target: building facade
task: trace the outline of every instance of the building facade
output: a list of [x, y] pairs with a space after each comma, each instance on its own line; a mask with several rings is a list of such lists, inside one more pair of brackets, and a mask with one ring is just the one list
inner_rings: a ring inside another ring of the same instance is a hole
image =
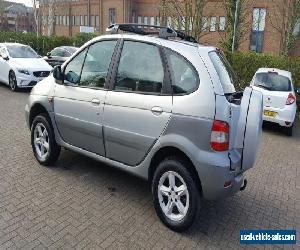
[[5, 8], [1, 11], [0, 22], [0, 29], [3, 30], [7, 31], [26, 32], [33, 32], [34, 30], [34, 24], [33, 9], [22, 4], [7, 2], [6, 3]]
[[[84, 31], [86, 27], [92, 27], [95, 32], [103, 34], [108, 26], [112, 23], [118, 23], [131, 22], [155, 25], [161, 25], [164, 19], [166, 23], [172, 26], [172, 18], [167, 17], [162, 20], [159, 6], [160, 0], [71, 0], [67, 1], [61, 1], [55, 8], [54, 34], [64, 36], [72, 36], [79, 32]], [[254, 51], [258, 53], [280, 54], [283, 46], [282, 41], [283, 32], [280, 32], [280, 21], [286, 13], [281, 13], [279, 7], [283, 5], [285, 1], [279, 0], [251, 0], [247, 6], [245, 15], [244, 30], [244, 35], [239, 49], [242, 51]], [[205, 6], [202, 19], [203, 27], [199, 32], [201, 32], [200, 43], [218, 46], [226, 37], [226, 33], [225, 29], [227, 20], [223, 0], [209, 0]], [[292, 55], [296, 56], [300, 56], [300, 39], [298, 38]]]

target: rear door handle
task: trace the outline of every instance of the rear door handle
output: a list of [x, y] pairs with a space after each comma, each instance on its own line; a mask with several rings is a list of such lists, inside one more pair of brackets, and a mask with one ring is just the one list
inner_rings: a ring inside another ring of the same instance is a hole
[[151, 110], [154, 115], [159, 115], [163, 113], [163, 109], [160, 107], [153, 107]]
[[100, 105], [100, 100], [96, 99], [94, 99], [90, 102], [94, 105]]

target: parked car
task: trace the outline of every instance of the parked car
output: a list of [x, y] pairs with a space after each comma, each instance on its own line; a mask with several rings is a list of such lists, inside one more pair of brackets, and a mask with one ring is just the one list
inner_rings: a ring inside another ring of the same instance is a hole
[[29, 46], [16, 43], [0, 43], [0, 81], [10, 86], [11, 90], [14, 91], [18, 90], [20, 88], [31, 88], [46, 77], [48, 77], [53, 68], [43, 59]]
[[53, 67], [63, 64], [66, 60], [74, 54], [78, 49], [77, 47], [67, 46], [62, 46], [54, 49], [46, 54], [48, 55], [43, 58]]
[[[31, 140], [33, 152], [38, 162], [43, 165], [52, 166], [59, 157], [61, 147], [67, 148], [146, 179], [151, 183], [155, 209], [160, 219], [170, 228], [177, 231], [182, 231], [191, 225], [200, 206], [200, 197], [210, 200], [220, 199], [231, 195], [247, 187], [244, 172], [253, 167], [261, 135], [262, 115], [262, 93], [249, 87], [242, 93], [235, 91], [235, 78], [229, 63], [217, 48], [204, 46], [191, 42], [191, 38], [180, 34], [181, 40], [168, 39], [170, 29], [162, 28], [159, 36], [150, 36], [127, 33], [101, 36], [87, 43], [60, 67], [55, 67], [53, 75], [34, 87], [25, 108], [27, 123], [31, 131]], [[138, 25], [130, 25], [130, 31], [139, 33]], [[129, 24], [116, 28], [126, 31]], [[172, 31], [171, 36], [180, 36]]]
[[293, 83], [292, 75], [290, 72], [278, 69], [270, 68], [260, 68], [255, 74], [251, 83], [252, 87], [257, 90], [261, 91], [264, 97], [264, 101], [263, 120], [271, 122], [276, 123], [285, 128], [286, 135], [292, 136], [293, 128], [295, 122], [296, 110], [297, 110], [295, 89]]

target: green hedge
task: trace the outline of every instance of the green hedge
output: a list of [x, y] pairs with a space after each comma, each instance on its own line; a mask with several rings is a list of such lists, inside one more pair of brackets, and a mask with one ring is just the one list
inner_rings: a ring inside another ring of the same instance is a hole
[[292, 72], [295, 85], [300, 87], [300, 58], [292, 57], [284, 57], [261, 54], [251, 53], [236, 53], [232, 54], [230, 53], [226, 53], [227, 58], [233, 67], [236, 73], [240, 83], [242, 87], [250, 86], [249, 85], [254, 75], [258, 68], [266, 67], [271, 68], [276, 68]]
[[83, 44], [96, 36], [95, 34], [87, 33], [79, 33], [75, 36], [71, 38], [67, 37], [51, 36], [52, 37], [45, 36], [41, 36], [37, 37], [35, 33], [28, 33], [10, 32], [0, 31], [0, 42], [15, 42], [29, 45], [41, 55], [43, 56], [47, 54], [47, 52], [51, 51], [53, 48], [61, 46], [74, 46], [79, 47], [83, 45]]

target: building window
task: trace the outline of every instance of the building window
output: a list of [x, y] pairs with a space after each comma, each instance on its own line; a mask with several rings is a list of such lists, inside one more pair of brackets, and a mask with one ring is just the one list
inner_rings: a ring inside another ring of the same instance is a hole
[[217, 17], [211, 17], [210, 20], [210, 31], [212, 32], [216, 31], [217, 19]]
[[142, 17], [140, 16], [138, 16], [138, 24], [142, 24]]
[[161, 17], [156, 17], [156, 25], [159, 26], [160, 26], [161, 23], [160, 18]]
[[219, 31], [225, 31], [226, 21], [225, 17], [221, 16], [219, 19]]
[[155, 18], [154, 17], [150, 17], [150, 25], [155, 25]]
[[79, 26], [80, 24], [80, 18], [81, 20], [80, 16], [76, 16], [76, 26]]
[[70, 17], [68, 16], [66, 16], [66, 25], [69, 26], [70, 24]]
[[81, 15], [80, 18], [80, 25], [83, 26], [84, 24], [84, 16]]
[[148, 17], [146, 15], [144, 18], [144, 24], [147, 25], [148, 25]]
[[96, 16], [95, 20], [96, 18], [96, 27], [99, 27], [100, 25], [99, 16]]
[[90, 18], [90, 26], [95, 27], [95, 16], [92, 15]]
[[109, 11], [109, 24], [113, 24], [116, 23], [116, 9], [114, 8], [110, 8]]
[[84, 25], [87, 26], [88, 26], [88, 16], [86, 14], [84, 17]]
[[202, 26], [201, 24], [202, 28], [202, 31], [207, 31], [208, 25], [208, 18], [206, 17], [202, 17]]
[[267, 9], [261, 8], [254, 8], [253, 11], [253, 17], [252, 30], [250, 42], [250, 50], [254, 51], [258, 53], [261, 53], [263, 49], [264, 32], [265, 28], [266, 10]]

